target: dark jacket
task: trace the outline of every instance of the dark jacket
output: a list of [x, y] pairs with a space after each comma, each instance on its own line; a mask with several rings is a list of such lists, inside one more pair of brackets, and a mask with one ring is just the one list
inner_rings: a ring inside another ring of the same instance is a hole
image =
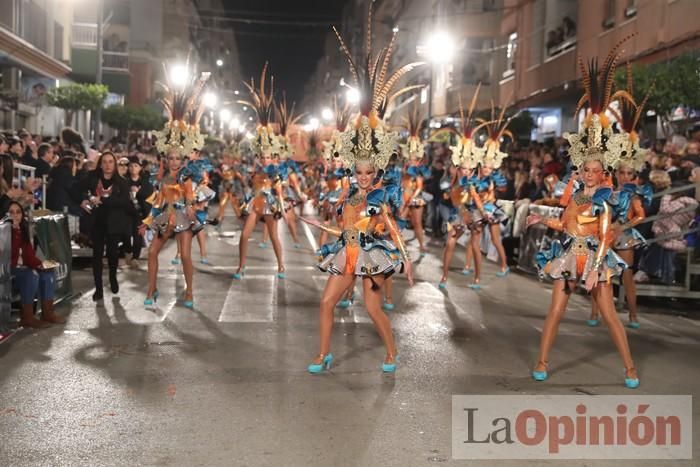
[[50, 173], [49, 181], [47, 189], [47, 208], [53, 211], [63, 212], [64, 207], [67, 207], [69, 214], [76, 216], [80, 216], [82, 212], [80, 205], [82, 198], [81, 188], [77, 178], [73, 176], [69, 167], [57, 166]]
[[40, 159], [35, 160], [35, 169], [36, 167], [35, 176], [36, 178], [40, 178], [45, 175], [49, 175], [51, 170], [51, 165], [44, 160], [40, 158]]
[[[131, 227], [133, 207], [129, 197], [129, 186], [125, 179], [119, 176], [115, 173], [110, 180], [103, 180], [106, 189], [111, 187], [111, 195], [107, 197], [103, 197], [100, 205], [92, 209], [91, 214], [94, 220], [94, 227], [92, 230], [93, 235], [101, 233], [105, 233], [109, 235], [126, 235], [130, 233]], [[96, 170], [86, 176], [82, 183], [82, 199], [87, 200], [91, 196], [95, 196], [100, 177]]]
[[145, 176], [134, 182], [130, 177], [127, 180], [131, 191], [135, 186], [138, 190], [136, 191], [135, 200], [136, 202], [135, 209], [132, 213], [138, 223], [138, 224], [151, 213], [151, 205], [145, 201], [146, 199], [151, 196], [154, 190], [147, 176]]

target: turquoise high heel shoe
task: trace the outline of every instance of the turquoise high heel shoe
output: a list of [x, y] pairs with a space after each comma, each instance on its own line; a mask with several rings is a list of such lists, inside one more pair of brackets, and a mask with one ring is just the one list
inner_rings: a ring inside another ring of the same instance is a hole
[[472, 289], [473, 290], [480, 290], [481, 288], [481, 287], [480, 283], [471, 283], [473, 284], [468, 284], [468, 288]]
[[630, 321], [627, 325], [628, 328], [635, 329], [639, 329], [640, 327], [640, 323], [636, 321]]
[[[548, 377], [548, 373], [546, 369], [542, 371], [533, 370], [531, 373], [532, 376], [535, 381], [544, 381], [549, 378]], [[539, 363], [537, 364], [542, 363], [544, 362], [538, 362]], [[546, 367], [546, 362], [545, 364], [545, 369]]]
[[438, 288], [441, 290], [445, 290], [446, 288], [446, 281], [447, 279], [443, 280], [441, 280], [438, 285]]
[[237, 272], [231, 275], [232, 279], [239, 280], [243, 279], [242, 278], [245, 274], [245, 267], [241, 269], [240, 272]]
[[626, 388], [631, 389], [635, 389], [639, 387], [640, 383], [639, 378], [628, 378], [625, 374], [625, 379], [624, 383]]
[[185, 300], [183, 303], [183, 305], [185, 308], [192, 309], [194, 308], [193, 304], [193, 300]]
[[159, 295], [159, 294], [158, 290], [155, 290], [151, 298], [147, 297], [144, 301], [144, 305], [147, 306], [152, 306], [156, 302]]
[[510, 271], [510, 268], [508, 267], [507, 266], [505, 270], [496, 272], [496, 276], [499, 277], [503, 277], [507, 276]]
[[395, 358], [393, 363], [389, 363], [383, 362], [382, 365], [382, 371], [385, 373], [393, 373], [396, 371], [398, 360], [399, 362], [399, 357], [398, 354]]
[[316, 374], [320, 373], [325, 370], [329, 370], [331, 368], [333, 360], [333, 356], [330, 352], [323, 357], [322, 362], [317, 364], [315, 363], [310, 364], [307, 368], [310, 374]]
[[587, 321], [587, 325], [591, 327], [597, 327], [600, 321], [599, 319], [588, 319]]
[[280, 279], [284, 279], [286, 276], [285, 272], [282, 271], [277, 273], [277, 277]]
[[296, 243], [292, 246], [296, 249], [300, 249], [301, 248], [301, 244], [297, 243]]
[[347, 299], [343, 299], [338, 302], [337, 307], [342, 309], [346, 309], [350, 307], [351, 305], [351, 301]]
[[265, 242], [260, 242], [258, 246], [260, 247], [258, 248], [266, 249], [267, 247], [267, 243]]
[[209, 260], [206, 258], [201, 258], [200, 261], [201, 265], [202, 264], [208, 265], [211, 264]]
[[181, 263], [181, 259], [177, 257], [171, 260], [171, 264], [174, 265], [180, 265]]
[[471, 268], [464, 268], [461, 272], [462, 275], [467, 276], [473, 273], [473, 269]]
[[392, 303], [385, 303], [382, 305], [382, 309], [386, 311], [392, 311], [395, 309], [395, 305]]

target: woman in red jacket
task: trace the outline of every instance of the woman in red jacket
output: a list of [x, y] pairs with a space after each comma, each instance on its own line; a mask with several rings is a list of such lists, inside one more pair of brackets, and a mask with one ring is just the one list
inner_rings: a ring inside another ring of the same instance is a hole
[[[37, 328], [47, 327], [51, 323], [65, 324], [65, 320], [54, 312], [55, 274], [52, 269], [44, 269], [42, 262], [36, 256], [30, 240], [27, 222], [25, 218], [23, 209], [19, 203], [12, 201], [9, 206], [8, 212], [12, 221], [12, 251], [11, 262], [12, 268], [13, 288], [19, 290], [22, 304], [20, 325], [24, 327]], [[42, 316], [41, 321], [34, 316], [33, 302], [38, 292], [41, 302]]]

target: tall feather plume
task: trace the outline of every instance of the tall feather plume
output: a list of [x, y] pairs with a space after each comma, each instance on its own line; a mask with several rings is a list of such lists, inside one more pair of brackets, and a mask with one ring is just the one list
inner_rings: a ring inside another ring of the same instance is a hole
[[405, 127], [408, 131], [410, 136], [418, 136], [420, 132], [424, 125], [421, 112], [419, 110], [418, 103], [414, 101], [414, 104], [411, 110], [405, 118]]
[[393, 101], [399, 96], [406, 93], [419, 89], [425, 88], [425, 85], [421, 84], [406, 86], [393, 93], [392, 95], [384, 99], [377, 109], [378, 118], [383, 119], [389, 104]]
[[283, 92], [283, 98], [275, 105], [276, 117], [280, 129], [279, 134], [283, 136], [286, 136], [289, 129], [299, 121], [305, 114], [301, 114], [296, 116], [294, 115], [295, 103], [293, 102], [290, 109], [287, 105], [286, 96]]
[[398, 80], [424, 62], [416, 62], [405, 65], [390, 73], [389, 68], [397, 34], [394, 33], [388, 45], [380, 50], [377, 55], [373, 57], [372, 48], [372, 26], [373, 2], [369, 2], [368, 19], [365, 41], [365, 49], [361, 63], [363, 67], [359, 68], [353, 59], [350, 51], [346, 45], [337, 29], [333, 28], [342, 49], [346, 56], [357, 87], [360, 94], [360, 114], [367, 116], [372, 112], [379, 112], [385, 110], [389, 100], [387, 99]]
[[[618, 62], [622, 53], [620, 49], [622, 45], [637, 34], [635, 33], [625, 37], [615, 45], [606, 57], [601, 67], [596, 56], [591, 58], [588, 63], [587, 68], [583, 66], [583, 62], [581, 58], [577, 59], [582, 73], [582, 79], [584, 90], [584, 95], [579, 101], [576, 110], [576, 114], [588, 102], [592, 113], [596, 114], [600, 114], [608, 110], [613, 97], [614, 76]], [[617, 98], [624, 99], [628, 98], [623, 94], [618, 94]]]
[[473, 115], [478, 97], [480, 91], [481, 83], [478, 83], [476, 90], [471, 99], [469, 107], [468, 106], [466, 117], [465, 115], [461, 94], [458, 96], [459, 100], [460, 118], [461, 127], [463, 136], [464, 136], [470, 139], [474, 131], [472, 126], [474, 122]]
[[350, 107], [348, 103], [341, 107], [336, 96], [334, 96], [333, 102], [335, 119], [336, 121], [336, 129], [340, 132], [344, 132], [350, 120], [351, 116]]
[[655, 82], [652, 83], [647, 93], [639, 104], [635, 104], [634, 93], [634, 87], [631, 64], [627, 61], [626, 68], [626, 90], [622, 91], [617, 91], [613, 97], [615, 97], [624, 91], [624, 98], [619, 99], [621, 111], [621, 117], [620, 121], [622, 127], [628, 134], [636, 130], [642, 112], [650, 95], [654, 88]]
[[515, 115], [505, 119], [505, 115], [507, 106], [504, 106], [499, 112], [497, 117], [496, 114], [496, 109], [493, 100], [491, 102], [491, 121], [483, 122], [482, 126], [486, 127], [490, 140], [497, 141], [498, 142], [503, 135], [510, 136], [513, 140], [512, 133], [506, 129]]
[[260, 126], [267, 126], [270, 122], [272, 116], [274, 105], [274, 77], [270, 76], [270, 87], [269, 94], [266, 89], [268, 62], [266, 62], [263, 67], [261, 74], [259, 88], [255, 84], [255, 80], [251, 78], [251, 83], [243, 82], [250, 94], [250, 99], [237, 101], [238, 103], [249, 106], [255, 110]]

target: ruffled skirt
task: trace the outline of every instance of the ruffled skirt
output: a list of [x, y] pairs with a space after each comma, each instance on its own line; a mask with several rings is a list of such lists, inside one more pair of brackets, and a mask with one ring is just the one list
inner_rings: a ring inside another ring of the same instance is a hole
[[264, 190], [259, 193], [249, 201], [246, 207], [247, 212], [254, 212], [261, 216], [271, 215], [276, 217], [280, 217], [282, 213], [279, 205], [279, 201], [273, 193], [272, 191]]
[[169, 231], [171, 227], [175, 233], [180, 233], [190, 229], [195, 229], [199, 230], [204, 226], [198, 219], [192, 220], [187, 216], [184, 205], [166, 205], [163, 209], [153, 215], [151, 226], [160, 236]]
[[[371, 242], [365, 242], [364, 246], [358, 245], [354, 247], [349, 247], [343, 239], [323, 245], [318, 252], [322, 258], [318, 266], [320, 270], [335, 275], [344, 274], [346, 270], [354, 270], [354, 276], [365, 277], [379, 275], [387, 275], [401, 270], [403, 265], [400, 254], [394, 243], [388, 240], [373, 238]], [[348, 264], [348, 260], [355, 263]]]
[[485, 216], [478, 208], [474, 207], [470, 209], [471, 215], [471, 228], [477, 228], [484, 225], [490, 225], [504, 223], [508, 220], [508, 215], [500, 207], [493, 203], [486, 203], [484, 206], [484, 212], [489, 215]]
[[616, 250], [622, 250], [633, 249], [646, 244], [646, 241], [639, 231], [634, 228], [630, 228], [619, 234], [621, 235], [617, 238], [613, 247]]
[[[559, 279], [574, 280], [584, 280], [592, 269], [599, 242], [595, 237], [568, 237], [563, 243], [557, 240], [553, 242], [549, 250], [538, 252], [535, 257], [540, 277], [555, 280]], [[610, 247], [597, 273], [600, 282], [609, 282], [612, 277], [620, 275], [628, 266], [621, 257], [614, 252]]]

